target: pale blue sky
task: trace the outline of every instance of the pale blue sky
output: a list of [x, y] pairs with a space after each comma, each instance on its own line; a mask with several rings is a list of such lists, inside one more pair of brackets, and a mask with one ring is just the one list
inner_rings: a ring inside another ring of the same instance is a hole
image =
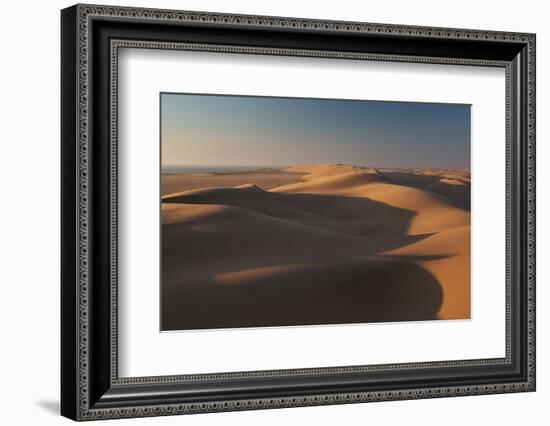
[[316, 163], [349, 163], [362, 166], [379, 167], [411, 167], [470, 168], [470, 105], [289, 98], [208, 95], [165, 94], [161, 95], [161, 122], [162, 166], [285, 166]]

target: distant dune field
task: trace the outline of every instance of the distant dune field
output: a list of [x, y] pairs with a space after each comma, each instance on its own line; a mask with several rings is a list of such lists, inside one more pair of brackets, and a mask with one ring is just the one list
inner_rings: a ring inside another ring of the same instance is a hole
[[299, 173], [289, 173], [279, 169], [263, 169], [237, 173], [212, 173], [166, 174], [162, 176], [162, 196], [178, 192], [199, 188], [224, 187], [232, 187], [252, 182], [266, 190], [268, 190], [276, 186], [294, 182], [300, 179], [303, 174]]
[[470, 319], [470, 172], [465, 170], [407, 169], [376, 169], [337, 164], [328, 164], [240, 172], [162, 175], [162, 330], [426, 320]]

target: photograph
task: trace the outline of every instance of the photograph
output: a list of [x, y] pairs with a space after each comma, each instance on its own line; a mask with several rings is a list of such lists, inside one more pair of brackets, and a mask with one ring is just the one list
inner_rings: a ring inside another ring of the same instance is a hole
[[471, 105], [463, 104], [254, 96], [162, 92], [160, 96], [161, 249], [160, 312], [160, 331], [254, 327], [267, 327], [439, 320], [468, 320], [471, 315], [470, 244], [470, 175]]

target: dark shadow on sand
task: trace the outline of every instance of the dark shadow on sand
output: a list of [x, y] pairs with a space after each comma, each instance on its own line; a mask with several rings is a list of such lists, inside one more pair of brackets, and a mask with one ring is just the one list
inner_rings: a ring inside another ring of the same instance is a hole
[[[436, 278], [414, 261], [444, 258], [448, 254], [413, 257], [379, 255], [381, 253], [418, 242], [433, 234], [405, 235], [416, 212], [398, 208], [366, 198], [309, 194], [268, 193], [258, 188], [186, 196], [171, 200], [172, 203], [225, 205], [233, 208], [223, 216], [207, 216], [162, 227], [162, 330], [171, 330], [381, 322], [424, 320], [436, 319], [442, 302], [442, 289]], [[219, 279], [223, 274], [253, 271], [245, 279], [228, 282]], [[282, 267], [271, 274], [254, 274], [259, 268]]]
[[468, 211], [471, 211], [471, 201], [470, 194], [471, 190], [469, 182], [462, 185], [452, 185], [441, 181], [441, 176], [418, 175], [418, 174], [400, 172], [384, 171], [378, 171], [379, 174], [390, 182], [430, 192], [437, 195], [455, 207]]
[[316, 266], [241, 283], [221, 283], [210, 280], [184, 286], [166, 287], [163, 293], [162, 330], [171, 330], [324, 324], [429, 320], [435, 319], [442, 302], [442, 289], [433, 275], [421, 267], [409, 261], [372, 259]]
[[204, 193], [186, 194], [181, 196], [162, 200], [167, 204], [173, 203], [180, 204], [210, 204], [223, 205], [242, 208], [269, 216], [348, 235], [376, 237], [395, 236], [402, 236], [406, 234], [412, 220], [416, 214], [414, 211], [396, 207], [364, 197], [353, 197], [329, 195], [294, 193], [275, 193], [267, 192], [256, 187], [251, 189], [225, 188], [218, 190], [210, 190]]

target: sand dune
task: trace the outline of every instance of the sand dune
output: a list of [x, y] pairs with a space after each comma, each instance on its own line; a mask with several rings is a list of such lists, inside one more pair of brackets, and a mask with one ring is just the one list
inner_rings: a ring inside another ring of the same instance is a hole
[[[452, 190], [448, 199], [440, 188], [438, 194], [421, 188], [425, 178], [437, 180], [438, 184], [454, 188], [456, 183], [444, 183], [445, 179], [457, 180], [469, 190], [469, 176], [460, 171], [427, 171], [379, 170], [337, 164], [294, 167], [281, 170], [279, 179], [288, 182], [265, 191], [253, 179], [242, 181], [249, 176], [228, 174], [232, 186], [219, 185], [224, 179], [217, 174], [212, 180], [218, 185], [177, 192], [162, 196], [163, 329], [173, 329], [351, 322], [468, 318], [470, 314], [470, 282], [469, 273], [470, 213], [465, 209], [457, 207]], [[396, 183], [406, 178], [407, 184]]]
[[202, 189], [189, 191], [173, 194], [163, 197], [163, 203], [196, 204], [217, 204], [244, 208], [278, 218], [308, 223], [317, 219], [315, 215], [282, 203], [271, 196], [271, 194], [253, 185], [245, 185], [234, 188], [220, 188]]
[[469, 212], [451, 206], [448, 201], [428, 192], [414, 188], [395, 184], [376, 172], [357, 169], [326, 177], [321, 177], [311, 180], [306, 178], [305, 182], [295, 183], [277, 187], [272, 191], [286, 193], [309, 193], [337, 195], [351, 197], [367, 198], [372, 201], [376, 201], [397, 208], [415, 212], [414, 217], [407, 232], [414, 234], [419, 233], [433, 232], [444, 229], [468, 225], [470, 218]]
[[[212, 262], [211, 268], [204, 272], [210, 275], [222, 262], [235, 270], [248, 269], [290, 263], [325, 261], [335, 259], [374, 254], [398, 248], [428, 238], [427, 234], [413, 235], [402, 235], [390, 237], [369, 237], [346, 234], [258, 213], [244, 208], [222, 205], [210, 205], [164, 204], [163, 212], [165, 231], [163, 235], [163, 259], [186, 257], [181, 261], [198, 262], [202, 264], [197, 267], [204, 269], [204, 262]], [[166, 269], [173, 271], [182, 267], [183, 262]], [[185, 271], [186, 266], [181, 268], [181, 273]]]
[[162, 194], [166, 195], [199, 188], [232, 187], [253, 182], [256, 185], [266, 190], [282, 185], [300, 180], [304, 173], [296, 172], [288, 172], [278, 169], [265, 169], [261, 170], [251, 170], [244, 173], [187, 173], [176, 174], [174, 173], [162, 175]]
[[275, 188], [273, 191], [280, 192], [289, 192], [312, 193], [328, 194], [351, 195], [355, 192], [359, 191], [364, 186], [374, 183], [386, 183], [385, 179], [377, 173], [366, 170], [359, 169], [357, 170], [348, 170], [337, 173], [325, 175], [321, 173], [315, 173], [313, 179], [310, 175], [306, 175], [303, 182], [293, 183]]
[[[437, 314], [442, 298], [440, 286], [430, 273], [411, 262], [396, 259], [360, 258], [323, 263], [291, 265], [284, 264], [277, 267], [248, 270], [216, 275], [207, 281], [186, 282], [186, 290], [180, 286], [169, 291], [169, 296], [174, 303], [165, 304], [163, 311], [163, 326], [168, 329], [189, 328], [203, 328], [344, 323], [414, 320], [432, 320]], [[191, 293], [192, 301], [188, 300]]]
[[470, 208], [470, 172], [463, 170], [444, 170], [422, 169], [418, 170], [396, 169], [381, 169], [377, 171], [382, 174], [387, 180], [395, 184], [414, 188], [434, 194], [444, 198], [446, 202], [454, 206], [469, 212]]
[[465, 226], [442, 231], [415, 243], [385, 252], [385, 255], [406, 260], [414, 260], [417, 264], [433, 274], [440, 284], [444, 297], [443, 303], [438, 314], [438, 319], [470, 318], [470, 226]]
[[355, 173], [367, 171], [372, 169], [361, 168], [352, 165], [338, 164], [326, 164], [324, 165], [311, 165], [291, 167], [283, 169], [287, 172], [305, 174], [301, 179], [308, 181], [315, 180], [319, 178], [326, 177], [336, 176], [352, 172]]

